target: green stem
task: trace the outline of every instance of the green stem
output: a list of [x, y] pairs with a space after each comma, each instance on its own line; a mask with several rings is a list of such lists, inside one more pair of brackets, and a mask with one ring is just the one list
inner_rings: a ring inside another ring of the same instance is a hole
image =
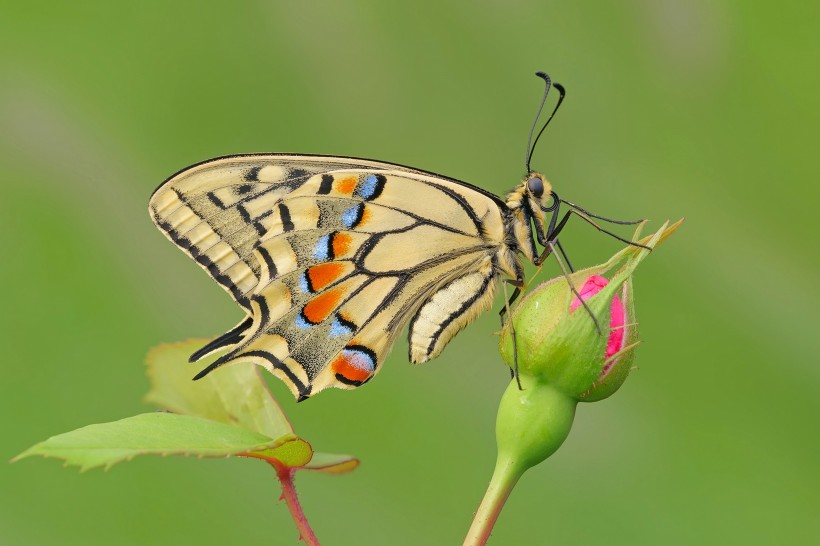
[[307, 546], [320, 546], [318, 539], [310, 526], [304, 513], [298, 498], [293, 478], [297, 469], [285, 466], [277, 462], [269, 461], [276, 470], [278, 478], [282, 486], [282, 495], [280, 499], [285, 500], [293, 519], [300, 534], [300, 538], [305, 541]]
[[520, 466], [512, 463], [507, 459], [499, 458], [489, 485], [474, 518], [464, 542], [464, 546], [481, 546], [485, 545], [491, 533], [495, 523], [503, 507], [513, 488], [523, 473]]
[[542, 462], [557, 450], [569, 434], [574, 417], [577, 401], [537, 378], [521, 374], [521, 388], [516, 381], [511, 381], [500, 402], [496, 425], [496, 436], [498, 451], [496, 466], [487, 490], [464, 542], [464, 546], [485, 545], [502, 509], [514, 486], [526, 470]]

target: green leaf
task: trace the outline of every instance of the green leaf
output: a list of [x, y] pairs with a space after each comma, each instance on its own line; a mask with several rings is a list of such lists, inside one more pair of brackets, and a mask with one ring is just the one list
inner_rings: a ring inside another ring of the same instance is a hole
[[294, 432], [290, 423], [260, 377], [259, 367], [251, 363], [223, 366], [198, 381], [191, 380], [195, 374], [215, 360], [216, 356], [207, 358], [192, 365], [188, 363], [189, 355], [207, 343], [208, 339], [192, 339], [186, 341], [161, 345], [152, 349], [147, 356], [148, 373], [152, 386], [146, 397], [147, 401], [176, 413], [192, 415], [223, 423], [231, 424], [275, 438]]
[[[330, 474], [339, 474], [356, 469], [359, 459], [346, 455], [314, 453], [310, 443], [294, 434], [292, 426], [267, 388], [257, 366], [251, 364], [227, 366], [198, 381], [191, 381], [196, 369], [188, 364], [188, 356], [209, 341], [204, 339], [195, 339], [182, 342], [162, 345], [151, 350], [147, 358], [148, 372], [152, 385], [146, 400], [174, 413], [157, 412], [139, 415], [114, 422], [92, 425], [53, 437], [32, 447], [14, 458], [12, 462], [35, 455], [64, 459], [68, 465], [80, 466], [82, 470], [111, 465], [143, 454], [180, 455], [206, 457], [244, 456], [258, 458], [291, 468], [315, 470]], [[212, 361], [210, 357], [199, 364], [206, 366]]]
[[[83, 471], [97, 467], [109, 467], [116, 463], [130, 459], [138, 455], [154, 454], [163, 455], [180, 455], [202, 457], [225, 457], [252, 452], [276, 453], [293, 451], [292, 444], [299, 439], [292, 435], [286, 435], [274, 440], [261, 434], [233, 426], [203, 419], [198, 417], [161, 412], [153, 412], [134, 416], [114, 422], [90, 425], [67, 433], [57, 435], [35, 445], [13, 459], [15, 461], [36, 455], [63, 459], [67, 465], [79, 466]], [[307, 462], [302, 454], [302, 464]]]
[[239, 426], [274, 438], [289, 434], [293, 435], [293, 439], [273, 452], [260, 451], [248, 455], [266, 460], [272, 458], [287, 466], [305, 468], [331, 474], [338, 474], [351, 471], [359, 465], [358, 459], [347, 455], [314, 453], [309, 443], [295, 435], [291, 424], [265, 384], [259, 367], [250, 363], [225, 366], [218, 369], [202, 379], [193, 382], [192, 377], [215, 359], [216, 355], [197, 362], [195, 366], [188, 363], [188, 356], [207, 343], [209, 339], [193, 339], [185, 341], [160, 345], [149, 351], [146, 361], [152, 386], [146, 397], [147, 401], [174, 412], [198, 416], [206, 419]]
[[294, 435], [293, 428], [261, 377], [259, 367], [251, 363], [221, 367], [198, 381], [192, 379], [198, 370], [207, 366], [216, 359], [217, 354], [197, 362], [196, 367], [188, 363], [188, 356], [211, 340], [205, 339], [191, 339], [184, 341], [160, 345], [150, 350], [146, 359], [151, 386], [145, 400], [168, 410], [235, 426], [273, 438], [291, 435], [293, 439], [273, 450], [260, 450], [249, 455], [264, 459], [275, 459], [286, 466], [297, 467], [306, 464], [314, 454], [308, 442]]

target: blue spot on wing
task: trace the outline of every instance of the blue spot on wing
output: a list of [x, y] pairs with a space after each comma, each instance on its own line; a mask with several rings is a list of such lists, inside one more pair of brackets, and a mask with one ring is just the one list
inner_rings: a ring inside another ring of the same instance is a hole
[[303, 293], [310, 293], [312, 292], [309, 285], [307, 275], [307, 271], [306, 271], [300, 275], [298, 281], [298, 285], [300, 289]]
[[350, 335], [354, 333], [354, 329], [352, 324], [346, 321], [341, 321], [338, 316], [334, 316], [333, 323], [332, 321], [330, 332], [331, 337], [341, 337]]
[[365, 351], [349, 348], [341, 350], [341, 355], [346, 359], [349, 364], [361, 370], [371, 373], [375, 370], [375, 361], [372, 355]]
[[320, 260], [325, 260], [329, 259], [329, 241], [331, 235], [327, 234], [322, 236], [318, 239], [315, 247], [313, 253], [313, 257]]
[[369, 174], [363, 179], [361, 179], [354, 193], [365, 200], [372, 200], [378, 198], [381, 194], [386, 183], [386, 176], [379, 174]]
[[300, 312], [296, 317], [294, 321], [295, 325], [301, 329], [307, 329], [312, 325], [305, 320], [305, 319]]
[[352, 228], [357, 224], [360, 219], [360, 207], [364, 206], [360, 204], [349, 208], [343, 212], [342, 217], [342, 223], [348, 228]]
[[376, 192], [378, 184], [378, 180], [375, 175], [371, 174], [366, 177], [359, 185], [356, 191], [356, 194], [365, 199], [369, 199], [374, 196]]

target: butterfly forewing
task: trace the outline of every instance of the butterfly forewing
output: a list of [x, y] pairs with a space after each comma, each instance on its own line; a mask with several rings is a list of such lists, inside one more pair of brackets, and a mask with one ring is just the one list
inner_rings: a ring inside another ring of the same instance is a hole
[[352, 388], [366, 382], [377, 372], [405, 323], [411, 321], [409, 336], [412, 362], [422, 362], [437, 355], [457, 332], [491, 304], [494, 284], [499, 272], [496, 256], [505, 251], [504, 204], [496, 197], [457, 181], [400, 166], [364, 160], [316, 156], [261, 155], [221, 158], [192, 167], [172, 177], [156, 191], [149, 204], [153, 219], [169, 238], [192, 257], [235, 298], [249, 316], [241, 325], [204, 349], [231, 348], [211, 367], [238, 360], [260, 363], [283, 380], [297, 397], [304, 398], [328, 387]]
[[288, 224], [277, 206], [283, 197], [303, 185], [313, 175], [340, 167], [328, 158], [309, 162], [300, 161], [297, 156], [238, 156], [212, 160], [193, 166], [174, 175], [155, 191], [149, 203], [149, 211], [153, 220], [166, 236], [187, 253], [205, 269], [214, 280], [225, 288], [240, 305], [249, 310], [248, 295], [257, 285], [263, 265], [253, 251], [274, 222]]

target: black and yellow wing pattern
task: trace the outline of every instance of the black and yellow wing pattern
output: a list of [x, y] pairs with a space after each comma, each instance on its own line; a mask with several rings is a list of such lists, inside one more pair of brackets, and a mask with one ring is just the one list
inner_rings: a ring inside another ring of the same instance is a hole
[[353, 388], [366, 382], [377, 372], [405, 324], [409, 324], [410, 361], [420, 364], [438, 355], [456, 333], [492, 304], [497, 279], [502, 274], [518, 279], [521, 273], [510, 222], [521, 223], [501, 199], [476, 187], [435, 174], [388, 163], [341, 157], [277, 154], [220, 157], [183, 170], [164, 182], [152, 195], [148, 209], [156, 225], [231, 295], [247, 314], [237, 326], [191, 356], [194, 361], [218, 349], [227, 351], [197, 377], [228, 362], [247, 361], [262, 365], [286, 383], [297, 398], [304, 399], [328, 387]]

